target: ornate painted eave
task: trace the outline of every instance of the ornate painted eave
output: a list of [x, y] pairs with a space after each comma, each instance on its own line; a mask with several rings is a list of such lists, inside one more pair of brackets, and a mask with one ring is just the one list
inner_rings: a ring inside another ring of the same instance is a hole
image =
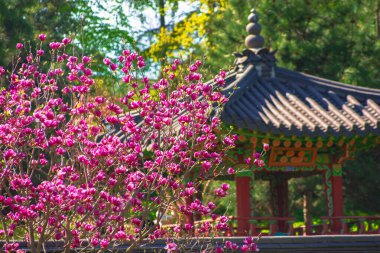
[[[258, 23], [258, 16], [253, 10], [252, 14], [255, 18], [250, 17], [247, 30], [250, 34], [246, 40], [247, 49], [242, 54], [236, 53], [235, 67], [229, 74], [225, 91], [232, 94], [229, 102], [225, 105], [222, 117], [224, 123], [244, 129], [274, 134], [282, 134], [286, 136], [311, 137], [342, 137], [365, 136], [371, 134], [380, 136], [380, 90], [349, 85], [298, 72], [285, 69], [276, 66], [274, 53], [262, 47], [264, 42], [259, 34], [259, 30], [252, 30], [252, 21]], [[257, 38], [260, 43], [254, 43]]]

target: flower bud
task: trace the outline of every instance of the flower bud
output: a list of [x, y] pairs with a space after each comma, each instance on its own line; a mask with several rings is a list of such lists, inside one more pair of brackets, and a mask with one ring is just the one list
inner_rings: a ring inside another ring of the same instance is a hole
[[42, 33], [43, 34], [39, 34], [38, 36], [41, 41], [44, 41], [46, 39], [46, 35]]

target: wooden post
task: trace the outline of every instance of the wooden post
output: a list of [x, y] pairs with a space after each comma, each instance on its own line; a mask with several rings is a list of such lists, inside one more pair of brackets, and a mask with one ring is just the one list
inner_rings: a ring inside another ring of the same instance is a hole
[[[272, 215], [275, 217], [288, 217], [288, 181], [284, 174], [281, 172], [277, 172], [274, 177], [272, 181], [271, 179], [270, 185], [271, 187], [272, 209]], [[286, 227], [287, 225], [285, 221], [278, 221], [278, 231], [281, 232], [287, 232], [287, 228]]]
[[324, 171], [324, 177], [325, 195], [326, 203], [327, 219], [323, 219], [323, 234], [328, 234], [330, 233], [329, 229], [331, 225], [332, 220], [330, 219], [333, 215], [333, 207], [332, 188], [332, 179], [331, 181], [332, 174], [332, 170], [331, 166], [327, 166], [329, 167]]
[[[343, 190], [342, 169], [342, 165], [340, 164], [336, 164], [332, 165], [332, 175], [331, 180], [332, 188], [333, 216], [343, 216], [344, 214]], [[335, 219], [333, 220], [332, 229], [333, 233], [341, 233], [342, 225], [341, 221], [339, 219]]]
[[250, 212], [251, 214], [250, 205], [250, 201], [251, 203], [250, 196], [250, 184], [251, 178], [248, 176], [237, 176], [235, 177], [236, 187], [236, 194], [237, 216], [237, 220], [238, 226], [237, 231], [237, 235], [247, 235], [249, 232], [250, 223], [249, 222]]
[[305, 225], [305, 229], [304, 233], [305, 235], [309, 235], [312, 234], [312, 230], [311, 225], [312, 227], [312, 222], [310, 213], [312, 201], [312, 192], [310, 191], [308, 191], [303, 194], [303, 213]]

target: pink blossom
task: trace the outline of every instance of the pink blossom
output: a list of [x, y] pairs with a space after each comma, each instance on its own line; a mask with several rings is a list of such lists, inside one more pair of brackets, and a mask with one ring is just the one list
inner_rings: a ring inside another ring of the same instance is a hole
[[137, 63], [139, 69], [143, 68], [145, 66], [145, 62], [143, 60], [139, 60]]
[[106, 100], [106, 98], [105, 97], [101, 97], [97, 96], [99, 97], [95, 97], [95, 101], [100, 104], [105, 102]]
[[124, 83], [128, 83], [132, 80], [133, 80], [132, 76], [131, 75], [127, 75], [122, 78], [122, 79]]
[[175, 242], [170, 242], [169, 244], [168, 242], [165, 248], [166, 249], [168, 253], [175, 252], [179, 249], [178, 248], [177, 244], [173, 243]]
[[49, 42], [49, 47], [53, 50], [59, 49], [58, 48], [62, 45], [58, 42], [51, 42], [50, 44]]
[[198, 66], [194, 64], [190, 66], [190, 71], [193, 72], [197, 71], [198, 70]]
[[218, 247], [215, 249], [215, 253], [222, 253], [224, 251], [222, 247]]
[[127, 238], [127, 236], [124, 231], [117, 231], [119, 232], [115, 233], [115, 239], [120, 240], [126, 240]]
[[111, 60], [109, 58], [105, 58], [103, 61], [105, 65], [109, 66], [111, 64]]
[[106, 248], [107, 248], [109, 244], [109, 240], [105, 238], [101, 240], [100, 243], [101, 248], [105, 249]]
[[224, 182], [221, 186], [221, 190], [222, 189], [225, 191], [227, 191], [229, 188], [230, 187], [229, 184], [225, 183]]
[[90, 61], [91, 63], [91, 58], [87, 56], [83, 56], [82, 58], [82, 62], [85, 64], [89, 63]]
[[69, 62], [74, 63], [76, 63], [78, 60], [78, 58], [74, 56], [71, 56], [68, 58]]
[[[92, 96], [95, 82], [89, 56], [77, 57], [77, 49], [69, 50], [70, 56], [65, 53], [69, 38], [61, 42], [49, 42], [53, 57], [41, 57], [44, 53], [43, 48], [36, 49], [36, 55], [28, 54], [20, 62], [20, 67], [12, 68], [13, 72], [6, 76], [4, 67], [0, 67], [1, 80], [5, 88], [0, 93], [0, 141], [3, 146], [3, 165], [0, 175], [6, 182], [4, 191], [0, 196], [0, 203], [9, 212], [4, 218], [8, 226], [7, 231], [0, 231], [4, 241], [13, 239], [13, 235], [27, 235], [21, 240], [30, 241], [29, 228], [21, 224], [30, 223], [36, 239], [49, 238], [68, 241], [64, 250], [75, 250], [81, 246], [81, 240], [89, 240], [89, 247], [109, 248], [116, 241], [138, 241], [141, 232], [152, 229], [149, 239], [169, 238], [196, 233], [213, 236], [227, 230], [229, 225], [226, 217], [213, 214], [217, 204], [197, 199], [198, 186], [204, 179], [211, 180], [217, 175], [234, 173], [233, 168], [224, 168], [224, 158], [235, 145], [238, 136], [229, 134], [219, 135], [221, 120], [217, 115], [211, 118], [209, 113], [227, 100], [219, 86], [205, 83], [202, 74], [197, 72], [203, 62], [197, 61], [188, 68], [180, 68], [181, 61], [176, 60], [165, 69], [166, 74], [153, 84], [139, 69], [145, 66], [144, 57], [125, 49], [115, 60], [104, 58], [104, 64], [110, 68], [117, 84], [124, 82], [125, 93], [120, 97]], [[182, 215], [199, 215], [206, 219], [212, 218], [214, 222], [203, 222], [198, 226], [188, 223], [183, 226], [176, 226], [172, 229], [149, 223], [146, 213], [152, 213], [164, 207], [175, 210]], [[193, 199], [183, 203], [178, 208], [169, 202], [167, 192], [175, 197]], [[214, 190], [215, 196], [222, 197], [228, 195], [229, 185], [224, 183]], [[166, 249], [171, 252], [178, 251], [178, 246], [170, 240]], [[261, 156], [250, 158], [259, 166], [263, 161]], [[248, 240], [242, 249], [253, 249], [253, 243]], [[232, 250], [237, 249], [237, 245], [231, 243], [227, 246]], [[178, 84], [172, 81], [177, 75], [182, 81]], [[41, 171], [45, 171], [41, 177], [31, 179], [32, 175], [39, 175]], [[194, 172], [191, 182], [184, 176]], [[218, 78], [223, 79], [226, 74], [220, 72]], [[39, 35], [39, 40], [43, 41], [47, 37]]]
[[0, 76], [6, 75], [5, 74], [5, 70], [3, 66], [0, 66]]
[[23, 44], [22, 43], [18, 43], [17, 42], [16, 47], [17, 50], [21, 50], [23, 48]]
[[185, 230], [190, 231], [193, 227], [190, 223], [186, 223], [185, 226]]
[[202, 61], [198, 60], [196, 60], [195, 64], [198, 68], [199, 67], [203, 64]]
[[41, 41], [45, 41], [46, 37], [46, 35], [42, 33], [38, 35], [38, 37]]
[[113, 63], [110, 65], [110, 69], [113, 71], [115, 71], [118, 67], [119, 66], [115, 63]]
[[83, 70], [84, 74], [87, 76], [91, 76], [92, 74], [92, 70], [88, 68], [87, 68]]
[[68, 38], [64, 38], [63, 40], [62, 38], [62, 43], [66, 45], [70, 43], [72, 41]]

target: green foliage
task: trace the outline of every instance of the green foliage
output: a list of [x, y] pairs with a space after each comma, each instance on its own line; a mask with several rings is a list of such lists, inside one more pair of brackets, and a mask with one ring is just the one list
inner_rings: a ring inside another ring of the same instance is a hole
[[114, 1], [112, 2], [105, 3], [101, 1], [83, 0], [76, 0], [75, 8], [72, 11], [72, 15], [79, 21], [79, 25], [76, 30], [76, 38], [80, 43], [82, 48], [86, 53], [91, 52], [96, 55], [100, 55], [104, 56], [106, 52], [111, 52], [116, 53], [121, 50], [123, 46], [128, 48], [132, 47], [134, 40], [130, 32], [131, 26], [128, 20], [128, 14], [124, 13], [124, 10], [121, 5]]
[[230, 69], [234, 61], [233, 52], [241, 52], [244, 48], [244, 40], [246, 35], [245, 28], [250, 9], [254, 7], [254, 1], [236, 0], [226, 1], [225, 6], [219, 9], [212, 18], [209, 23], [207, 29], [207, 36], [197, 52], [194, 53], [197, 55], [203, 55], [206, 57], [206, 61], [210, 66], [211, 72], [215, 73], [221, 69]]
[[247, 23], [247, 17], [251, 8], [256, 8], [259, 14], [262, 33], [266, 41], [265, 46], [278, 51], [277, 56], [279, 66], [323, 77], [330, 79], [363, 86], [379, 87], [380, 79], [379, 67], [380, 49], [379, 35], [376, 31], [376, 11], [380, 11], [378, 1], [307, 1], [303, 0], [283, 1], [262, 0], [256, 1], [228, 0], [224, 9], [222, 7], [209, 23], [207, 41], [199, 52], [205, 52], [215, 71], [224, 64], [233, 62], [232, 51], [241, 51], [246, 36], [245, 27]]
[[[221, 181], [217, 180], [219, 181], [208, 181], [204, 186], [204, 190], [205, 194], [201, 197], [203, 198], [205, 203], [212, 202], [216, 204], [216, 206], [215, 213], [219, 215], [236, 216], [236, 185], [234, 181]], [[216, 198], [214, 193], [213, 190], [220, 187], [223, 183], [228, 183], [230, 186], [229, 192], [230, 194], [223, 198]]]
[[51, 38], [60, 39], [71, 31], [75, 29], [75, 20], [71, 15], [74, 3], [68, 1], [52, 0], [16, 0], [10, 1], [4, 0], [0, 0], [0, 65], [7, 65], [11, 60], [11, 56], [15, 54], [16, 49], [14, 47], [17, 42], [23, 41], [34, 40], [38, 34], [42, 32], [47, 34]]
[[[143, 47], [146, 55], [157, 63], [163, 59], [181, 56], [186, 59], [192, 56], [196, 52], [200, 52], [199, 49], [208, 33], [208, 25], [214, 17], [218, 10], [225, 5], [225, 0], [201, 0], [197, 1], [193, 0], [149, 0], [145, 1], [128, 1], [131, 8], [141, 12], [148, 9], [154, 10], [155, 14], [156, 26], [140, 31], [138, 38], [139, 41], [147, 41]], [[153, 22], [148, 20], [145, 16], [139, 15], [141, 23], [145, 25]]]
[[311, 204], [309, 212], [310, 212], [310, 217], [314, 218], [314, 219], [322, 216], [326, 216], [326, 211], [325, 194], [323, 182], [323, 176], [324, 175], [320, 174], [310, 176], [301, 178], [294, 178], [289, 180], [289, 208], [290, 214], [298, 220], [303, 220], [304, 196], [311, 197]]
[[368, 214], [372, 215], [380, 213], [380, 200], [379, 196], [380, 188], [380, 151], [378, 147], [377, 149], [362, 152], [357, 155], [354, 160], [347, 162], [347, 165], [344, 169], [343, 180], [345, 192], [345, 206], [350, 215], [359, 215]]
[[377, 1], [311, 1], [297, 0], [295, 1], [260, 1], [258, 8], [261, 13], [264, 36], [271, 47], [279, 50], [278, 59], [281, 66], [339, 81], [366, 86], [377, 86], [380, 82], [380, 76], [377, 70], [379, 66], [380, 48], [379, 38], [375, 28], [376, 9], [380, 8]]

